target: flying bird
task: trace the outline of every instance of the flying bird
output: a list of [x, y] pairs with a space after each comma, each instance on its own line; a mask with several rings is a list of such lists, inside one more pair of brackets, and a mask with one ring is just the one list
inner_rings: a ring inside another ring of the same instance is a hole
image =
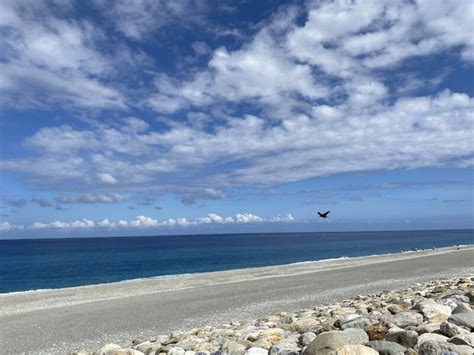
[[324, 213], [317, 212], [319, 216], [319, 217], [323, 218], [327, 218], [327, 217], [330, 212], [331, 211], [327, 211]]

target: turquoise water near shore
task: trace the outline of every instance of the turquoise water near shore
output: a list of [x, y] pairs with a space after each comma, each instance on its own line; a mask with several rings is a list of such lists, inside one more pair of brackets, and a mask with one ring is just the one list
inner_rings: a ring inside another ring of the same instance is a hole
[[474, 244], [474, 230], [444, 230], [442, 231], [396, 231], [374, 232], [306, 233], [284, 233], [164, 236], [144, 237], [93, 238], [17, 240], [0, 240], [0, 293], [41, 289], [58, 288], [113, 282], [140, 278], [265, 266], [348, 257], [364, 256], [405, 251], [415, 248], [419, 249]]

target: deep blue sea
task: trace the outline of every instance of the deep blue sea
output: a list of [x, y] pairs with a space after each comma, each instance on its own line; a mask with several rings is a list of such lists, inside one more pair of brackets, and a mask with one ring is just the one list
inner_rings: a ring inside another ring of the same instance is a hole
[[275, 265], [343, 257], [363, 256], [403, 251], [413, 248], [427, 248], [469, 244], [474, 244], [474, 230], [445, 230], [439, 231], [342, 232], [330, 233], [238, 234], [100, 238], [16, 240], [0, 240], [0, 293], [19, 291], [77, 286], [159, 276]]

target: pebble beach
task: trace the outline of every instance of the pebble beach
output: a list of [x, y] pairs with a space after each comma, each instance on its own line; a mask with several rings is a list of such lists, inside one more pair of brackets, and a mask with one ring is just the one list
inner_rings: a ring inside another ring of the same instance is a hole
[[[191, 355], [227, 354], [244, 355], [269, 355], [368, 354], [418, 354], [422, 355], [445, 354], [474, 354], [474, 312], [471, 307], [474, 302], [474, 276], [465, 276], [419, 284], [401, 291], [387, 291], [372, 295], [363, 295], [331, 304], [293, 312], [281, 312], [245, 322], [231, 322], [218, 327], [204, 326], [186, 331], [176, 330], [167, 335], [159, 335], [150, 339], [134, 339], [128, 347], [124, 348], [116, 344], [106, 344], [94, 353], [102, 355], [139, 355], [148, 354]], [[87, 349], [79, 349], [70, 353], [74, 355], [93, 355]]]
[[474, 252], [471, 246], [344, 259], [149, 279], [71, 288], [0, 294], [0, 343], [5, 354], [163, 354], [175, 355], [246, 354], [406, 354], [472, 354], [472, 301], [474, 266], [472, 262]]

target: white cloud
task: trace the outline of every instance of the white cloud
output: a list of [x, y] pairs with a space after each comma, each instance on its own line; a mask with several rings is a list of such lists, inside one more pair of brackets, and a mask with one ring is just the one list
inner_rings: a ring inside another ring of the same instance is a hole
[[[474, 20], [472, 5], [466, 1], [434, 2], [388, 1], [382, 2], [312, 2], [307, 4], [308, 15], [304, 24], [298, 24], [296, 7], [284, 8], [265, 23], [251, 40], [234, 50], [222, 47], [210, 52], [208, 66], [184, 79], [154, 73], [156, 92], [145, 92], [145, 102], [156, 111], [167, 113], [188, 109], [186, 122], [168, 119], [166, 127], [159, 127], [138, 117], [94, 122], [87, 126], [63, 125], [42, 128], [25, 140], [26, 146], [34, 150], [34, 155], [0, 161], [0, 169], [23, 173], [34, 181], [52, 185], [80, 183], [90, 188], [97, 185], [122, 191], [135, 190], [171, 191], [181, 195], [184, 203], [193, 203], [201, 199], [223, 198], [232, 186], [256, 187], [271, 186], [328, 174], [397, 168], [406, 169], [430, 166], [471, 167], [474, 100], [466, 94], [447, 90], [419, 97], [404, 97], [391, 91], [390, 78], [384, 73], [406, 59], [449, 51], [454, 55], [460, 51], [461, 59], [468, 61], [473, 50], [473, 36], [466, 30]], [[8, 64], [12, 71], [0, 71], [0, 90], [8, 91], [17, 84], [16, 75], [25, 69], [31, 79], [27, 85], [36, 86], [35, 71], [45, 78], [38, 87], [50, 81], [58, 94], [70, 95], [75, 104], [106, 107], [114, 92], [104, 95], [109, 87], [103, 87], [110, 70], [109, 59], [96, 48], [96, 36], [104, 35], [88, 22], [59, 20], [46, 11], [43, 24], [29, 12], [20, 12], [12, 3], [4, 4], [0, 21], [28, 45], [17, 64], [10, 60], [24, 45], [10, 36], [6, 37]], [[128, 37], [141, 40], [167, 22], [153, 21], [155, 7], [165, 6], [173, 16], [186, 13], [185, 2], [169, 3], [138, 1], [130, 8], [125, 1], [113, 3], [98, 1], [100, 10], [110, 5], [110, 11], [117, 14], [115, 26]], [[71, 93], [61, 87], [66, 84], [79, 92]], [[203, 49], [203, 45], [195, 45], [195, 50]], [[97, 90], [86, 90], [88, 84]], [[56, 54], [49, 62], [49, 53]]]
[[98, 175], [99, 181], [104, 183], [107, 184], [114, 184], [118, 183], [118, 180], [116, 179], [111, 175], [107, 173], [99, 173]]
[[276, 216], [271, 218], [271, 221], [276, 222], [291, 222], [295, 220], [291, 213], [286, 215]]
[[114, 223], [112, 223], [108, 220], [110, 219], [104, 219], [102, 220], [97, 222], [97, 226], [102, 227], [114, 227], [117, 225]]
[[[429, 166], [454, 166], [457, 159], [464, 159], [474, 153], [472, 143], [472, 127], [474, 116], [474, 99], [465, 94], [444, 91], [435, 96], [403, 97], [390, 104], [377, 100], [377, 92], [385, 92], [383, 87], [369, 82], [366, 89], [339, 106], [315, 105], [307, 115], [299, 114], [271, 125], [263, 117], [247, 116], [241, 119], [229, 119], [222, 124], [216, 123], [211, 133], [200, 126], [177, 124], [167, 130], [155, 131], [150, 128], [139, 131], [121, 130], [103, 124], [89, 130], [60, 129], [46, 128], [27, 140], [44, 154], [35, 159], [0, 161], [0, 169], [18, 171], [49, 178], [51, 182], [79, 180], [86, 184], [96, 184], [99, 174], [108, 174], [125, 187], [145, 182], [158, 188], [181, 192], [186, 203], [193, 203], [198, 199], [226, 197], [223, 189], [232, 186], [267, 186], [335, 173], [400, 168], [413, 168]], [[181, 191], [173, 184], [167, 185], [161, 178], [171, 173], [188, 181], [187, 190]], [[227, 165], [226, 169], [219, 169], [221, 163]], [[229, 166], [231, 162], [238, 162], [235, 167]], [[213, 187], [198, 188], [204, 184]]]
[[33, 229], [45, 229], [50, 227], [50, 225], [48, 223], [36, 222], [32, 224], [30, 228]]
[[173, 82], [168, 78], [162, 76], [157, 79], [156, 83], [159, 93], [149, 99], [149, 105], [158, 112], [169, 113], [192, 106], [200, 106], [207, 105], [223, 100], [234, 102], [253, 100], [265, 106], [271, 106], [282, 105], [295, 94], [310, 99], [318, 99], [327, 95], [328, 89], [323, 85], [314, 81], [311, 72], [311, 68], [305, 64], [298, 64], [292, 61], [281, 52], [270, 34], [263, 29], [249, 45], [238, 51], [230, 52], [223, 47], [216, 49], [208, 65], [208, 71], [200, 73], [191, 81], [180, 84]]
[[96, 223], [94, 221], [86, 219], [78, 220], [70, 222], [56, 221], [50, 223], [36, 222], [25, 228], [34, 229], [88, 229], [96, 227]]
[[236, 214], [234, 217], [235, 222], [240, 223], [248, 223], [263, 222], [263, 219], [260, 217], [250, 213], [246, 213], [242, 214], [238, 213], [240, 214]]
[[73, 151], [76, 151], [86, 147], [91, 148], [100, 144], [95, 139], [94, 132], [80, 131], [73, 130], [71, 126], [67, 125], [58, 127], [46, 127], [41, 129], [31, 137], [25, 140], [25, 143], [43, 151], [50, 153], [63, 154]]
[[3, 222], [1, 223], [0, 224], [0, 231], [7, 231], [13, 228], [13, 226], [7, 222]]
[[[26, 4], [15, 1], [3, 1], [0, 5], [0, 26], [2, 54], [0, 68], [0, 105], [11, 107], [27, 107], [44, 106], [57, 103], [74, 107], [91, 109], [96, 108], [126, 108], [125, 98], [119, 91], [105, 83], [112, 73], [111, 60], [97, 49], [96, 42], [103, 39], [103, 33], [89, 21], [82, 21], [59, 19], [53, 15], [53, 6], [42, 1]], [[64, 7], [63, 12], [68, 10]]]
[[223, 198], [226, 196], [224, 192], [213, 188], [207, 188], [206, 187], [205, 192], [209, 197], [216, 198]]
[[159, 225], [159, 222], [155, 219], [149, 218], [151, 217], [141, 216], [137, 216], [137, 218], [129, 223], [130, 226], [135, 227], [154, 227]]
[[108, 203], [112, 203], [122, 201], [126, 199], [126, 197], [122, 195], [118, 194], [109, 193], [107, 194], [92, 194], [72, 195], [68, 195], [60, 196], [55, 199], [57, 203], [64, 204], [87, 204]]
[[198, 24], [204, 21], [204, 16], [207, 10], [206, 2], [199, 0], [167, 0], [163, 1], [143, 0], [115, 0], [111, 1], [101, 0], [95, 0], [95, 2], [101, 10], [105, 11], [107, 15], [114, 23], [117, 30], [133, 40], [141, 40], [148, 35], [160, 28], [174, 23], [179, 22], [181, 26]]
[[79, 230], [98, 228], [116, 229], [117, 228], [125, 229], [146, 228], [183, 227], [216, 224], [234, 224], [265, 223], [284, 223], [293, 222], [295, 218], [290, 214], [267, 218], [263, 218], [251, 213], [238, 213], [233, 216], [223, 217], [215, 213], [211, 213], [206, 217], [190, 220], [182, 217], [178, 218], [171, 218], [161, 221], [148, 216], [139, 215], [134, 220], [120, 220], [116, 222], [112, 222], [107, 218], [99, 221], [95, 221], [87, 219], [77, 220], [69, 222], [61, 221], [55, 221], [50, 223], [40, 222], [35, 222], [30, 225], [12, 225], [7, 222], [0, 223], [0, 231], [8, 231], [12, 229], [25, 229], [36, 230], [40, 229]]

